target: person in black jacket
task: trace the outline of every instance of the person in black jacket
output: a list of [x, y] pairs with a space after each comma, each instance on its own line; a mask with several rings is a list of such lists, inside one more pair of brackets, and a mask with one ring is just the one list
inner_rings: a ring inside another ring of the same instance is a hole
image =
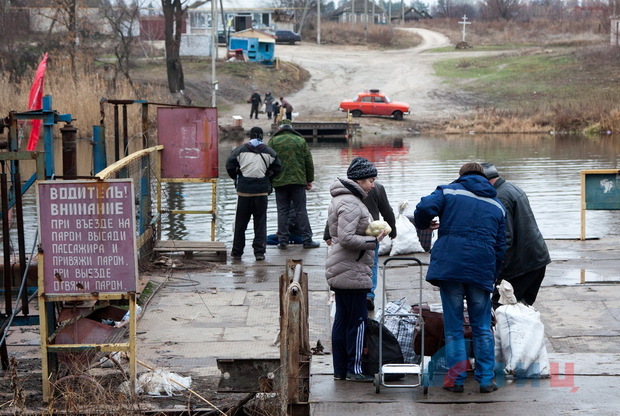
[[281, 163], [275, 151], [262, 142], [263, 130], [259, 127], [253, 127], [250, 131], [250, 141], [235, 148], [231, 153], [226, 163], [227, 174], [234, 180], [238, 196], [234, 233], [233, 245], [231, 254], [235, 260], [240, 260], [245, 246], [245, 233], [251, 216], [253, 218], [254, 232], [253, 249], [256, 260], [265, 260], [267, 229], [267, 216], [268, 196], [272, 191], [271, 178], [281, 172]]
[[250, 120], [254, 114], [256, 120], [257, 118], [258, 120], [258, 115], [259, 107], [262, 102], [261, 96], [260, 95], [257, 90], [254, 90], [253, 95], [252, 93], [250, 100], [247, 102], [251, 103], [251, 107]]
[[[500, 273], [500, 279], [509, 281], [513, 287], [516, 299], [533, 306], [545, 275], [546, 267], [551, 261], [548, 249], [536, 222], [526, 194], [520, 188], [500, 177], [496, 167], [490, 163], [483, 163], [484, 173], [497, 192], [497, 197], [506, 208], [506, 252], [502, 269]], [[497, 287], [493, 294], [493, 304], [494, 308], [500, 307]]]
[[[364, 204], [368, 209], [374, 221], [382, 219], [388, 223], [392, 230], [388, 237], [392, 238], [396, 238], [397, 234], [395, 214], [389, 202], [384, 186], [375, 180], [374, 187], [368, 192], [368, 196], [362, 200]], [[366, 304], [369, 311], [374, 310], [374, 305], [375, 291], [377, 284], [379, 249], [378, 245], [375, 250], [375, 254], [371, 277], [373, 286], [367, 297]], [[328, 227], [326, 226], [323, 239], [329, 246], [331, 242], [331, 238]]]

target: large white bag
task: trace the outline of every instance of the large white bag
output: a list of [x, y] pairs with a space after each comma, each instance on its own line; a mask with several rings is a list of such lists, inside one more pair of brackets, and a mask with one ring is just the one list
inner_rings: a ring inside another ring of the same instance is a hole
[[403, 201], [399, 206], [399, 213], [396, 219], [396, 224], [397, 236], [392, 241], [392, 245], [390, 253], [390, 257], [401, 254], [407, 254], [424, 251], [420, 244], [415, 227], [404, 213], [408, 206], [408, 201]]
[[[520, 303], [508, 303], [496, 308], [495, 345], [495, 361], [505, 364], [505, 372], [519, 378], [538, 378], [549, 377], [549, 362], [544, 339], [544, 326], [541, 321], [539, 312], [531, 306]], [[500, 293], [504, 299], [510, 302], [517, 302], [512, 293], [512, 287], [509, 282], [503, 280], [500, 286]]]
[[392, 246], [392, 240], [389, 236], [385, 236], [383, 240], [379, 243], [379, 250], [378, 252], [379, 256], [390, 254], [390, 253]]

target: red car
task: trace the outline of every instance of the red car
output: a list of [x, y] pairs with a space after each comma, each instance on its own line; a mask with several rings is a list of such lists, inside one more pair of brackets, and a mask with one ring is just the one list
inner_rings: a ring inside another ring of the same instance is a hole
[[340, 111], [350, 111], [353, 117], [359, 117], [362, 115], [393, 116], [395, 120], [402, 120], [404, 115], [410, 113], [408, 103], [391, 101], [388, 96], [376, 89], [372, 89], [367, 91], [359, 93], [356, 99], [352, 100], [345, 100], [340, 103]]

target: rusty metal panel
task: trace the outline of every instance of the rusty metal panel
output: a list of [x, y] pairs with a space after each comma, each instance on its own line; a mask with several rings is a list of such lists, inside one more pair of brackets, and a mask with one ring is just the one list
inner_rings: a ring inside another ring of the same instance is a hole
[[218, 386], [218, 392], [272, 392], [278, 389], [277, 384], [278, 378], [275, 373], [280, 369], [280, 359], [255, 359], [217, 359], [217, 365], [222, 374]]
[[207, 179], [218, 177], [218, 141], [217, 108], [193, 108], [181, 107], [170, 108], [160, 107], [158, 111], [157, 119], [158, 127], [158, 138], [159, 144], [164, 145], [161, 162], [162, 166], [161, 178], [175, 178], [190, 179], [194, 178]]

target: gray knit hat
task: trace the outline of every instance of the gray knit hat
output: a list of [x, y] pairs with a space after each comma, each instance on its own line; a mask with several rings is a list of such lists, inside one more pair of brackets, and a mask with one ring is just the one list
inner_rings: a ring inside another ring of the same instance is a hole
[[484, 173], [488, 180], [499, 177], [499, 174], [495, 165], [491, 163], [485, 162], [486, 163], [481, 163], [482, 166], [484, 171]]
[[376, 177], [378, 173], [376, 168], [371, 162], [366, 159], [362, 157], [357, 157], [353, 159], [347, 171], [347, 178], [353, 180], [361, 180]]

